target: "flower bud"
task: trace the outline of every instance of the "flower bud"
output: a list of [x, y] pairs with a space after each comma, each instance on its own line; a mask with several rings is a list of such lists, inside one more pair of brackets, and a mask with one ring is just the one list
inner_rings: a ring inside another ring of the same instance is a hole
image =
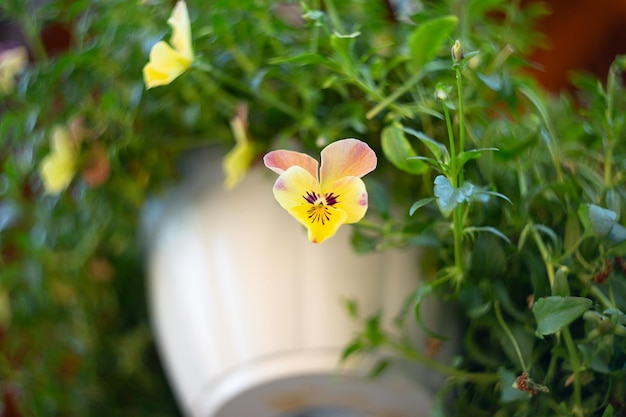
[[451, 49], [451, 56], [454, 63], [459, 63], [463, 60], [464, 56], [463, 50], [461, 44], [459, 40], [456, 40], [452, 48]]
[[435, 99], [437, 100], [444, 101], [448, 100], [449, 94], [452, 89], [452, 87], [448, 85], [446, 85], [442, 83], [438, 83], [435, 87]]

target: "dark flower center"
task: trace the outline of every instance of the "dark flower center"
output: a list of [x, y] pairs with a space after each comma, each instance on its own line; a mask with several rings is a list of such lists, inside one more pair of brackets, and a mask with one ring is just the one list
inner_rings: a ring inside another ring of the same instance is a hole
[[338, 203], [339, 194], [338, 196], [333, 193], [325, 193], [322, 197], [322, 195], [313, 191], [307, 191], [303, 197], [307, 203], [311, 204], [311, 207], [307, 210], [308, 216], [312, 223], [317, 222], [321, 222], [323, 225], [330, 220], [331, 212], [328, 207], [332, 207]]

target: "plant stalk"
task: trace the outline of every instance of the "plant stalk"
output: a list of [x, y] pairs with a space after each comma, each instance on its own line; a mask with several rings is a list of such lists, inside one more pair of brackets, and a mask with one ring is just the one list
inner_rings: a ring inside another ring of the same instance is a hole
[[572, 411], [574, 416], [580, 417], [584, 417], [582, 404], [581, 385], [581, 379], [580, 375], [581, 371], [576, 347], [568, 327], [566, 326], [562, 329], [562, 333], [574, 375], [574, 407]]

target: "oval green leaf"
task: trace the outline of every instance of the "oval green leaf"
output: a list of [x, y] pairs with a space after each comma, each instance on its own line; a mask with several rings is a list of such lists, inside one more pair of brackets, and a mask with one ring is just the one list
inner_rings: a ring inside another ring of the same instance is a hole
[[409, 141], [405, 137], [402, 125], [396, 122], [384, 128], [381, 137], [381, 143], [383, 152], [386, 158], [397, 168], [408, 173], [418, 175], [424, 173], [428, 169], [428, 165], [422, 161], [414, 159], [407, 159], [417, 156]]
[[429, 61], [436, 56], [445, 40], [449, 38], [451, 34], [458, 22], [458, 18], [453, 15], [448, 15], [422, 22], [409, 37], [408, 41], [410, 54], [409, 68], [411, 72], [417, 72]]
[[591, 307], [592, 303], [590, 299], [579, 297], [571, 297], [551, 296], [549, 297], [541, 298], [535, 302], [532, 310], [537, 322], [537, 327], [536, 334], [540, 337], [555, 333], [575, 320]]

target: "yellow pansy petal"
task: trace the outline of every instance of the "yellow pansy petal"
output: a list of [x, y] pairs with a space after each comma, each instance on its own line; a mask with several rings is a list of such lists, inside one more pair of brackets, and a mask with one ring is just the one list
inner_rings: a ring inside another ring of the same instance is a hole
[[12, 91], [15, 86], [15, 75], [19, 73], [26, 65], [28, 60], [28, 54], [26, 48], [20, 46], [20, 47], [13, 48], [5, 51], [0, 54], [0, 93], [6, 94]]
[[280, 175], [281, 174], [292, 166], [299, 166], [308, 171], [317, 181], [318, 175], [318, 168], [319, 166], [318, 161], [306, 154], [298, 152], [286, 150], [275, 150], [277, 151], [272, 151], [266, 154], [263, 159], [265, 166]]
[[375, 153], [366, 143], [356, 139], [348, 138], [331, 143], [322, 150], [321, 155], [320, 184], [324, 187], [343, 177], [351, 176], [360, 178], [375, 169], [377, 164], [377, 159]]
[[226, 175], [226, 179], [224, 185], [226, 189], [232, 189], [243, 179], [255, 155], [254, 146], [249, 142], [245, 142], [243, 143], [237, 143], [233, 149], [226, 154], [223, 161], [223, 169]]
[[223, 167], [226, 177], [224, 185], [226, 189], [232, 189], [244, 178], [247, 171], [255, 156], [255, 148], [248, 137], [247, 126], [247, 106], [244, 104], [238, 107], [237, 113], [230, 123], [234, 138], [236, 143], [234, 148], [225, 155], [223, 162]]
[[311, 242], [316, 243], [321, 243], [325, 240], [335, 235], [340, 226], [346, 222], [347, 215], [344, 211], [336, 208], [325, 205], [315, 206], [316, 205], [303, 204], [294, 207], [288, 210], [290, 214], [308, 229], [308, 237]]
[[316, 179], [306, 170], [299, 166], [292, 166], [279, 176], [274, 185], [273, 191], [276, 199], [283, 208], [287, 209], [304, 204], [309, 204], [306, 199], [308, 195], [314, 193], [319, 194], [319, 185]]
[[160, 41], [153, 46], [150, 53], [150, 58], [143, 70], [144, 80], [147, 88], [168, 84], [185, 71], [191, 66], [192, 61], [188, 59], [172, 48], [164, 41]]
[[192, 41], [191, 36], [190, 21], [186, 4], [184, 0], [179, 0], [176, 5], [170, 17], [167, 22], [172, 27], [173, 31], [170, 41], [171, 45], [185, 58], [189, 61], [193, 61]]
[[40, 175], [42, 179], [44, 187], [47, 193], [56, 194], [64, 190], [70, 183], [75, 175], [77, 164], [77, 145], [72, 139], [68, 130], [62, 126], [55, 126], [51, 134], [51, 153], [42, 160], [40, 166]]
[[323, 190], [324, 195], [331, 195], [337, 200], [333, 207], [345, 212], [347, 216], [345, 220], [345, 224], [355, 223], [361, 220], [367, 211], [368, 205], [368, 196], [364, 182], [360, 178], [354, 177], [344, 177], [332, 184], [327, 190]]
[[74, 153], [51, 153], [43, 159], [40, 165], [40, 175], [43, 181], [44, 188], [48, 194], [56, 194], [64, 190], [71, 182], [74, 176], [76, 168], [76, 161]]
[[54, 153], [67, 155], [75, 153], [75, 145], [71, 138], [70, 134], [67, 129], [61, 126], [54, 126], [52, 131], [51, 138], [51, 148]]

